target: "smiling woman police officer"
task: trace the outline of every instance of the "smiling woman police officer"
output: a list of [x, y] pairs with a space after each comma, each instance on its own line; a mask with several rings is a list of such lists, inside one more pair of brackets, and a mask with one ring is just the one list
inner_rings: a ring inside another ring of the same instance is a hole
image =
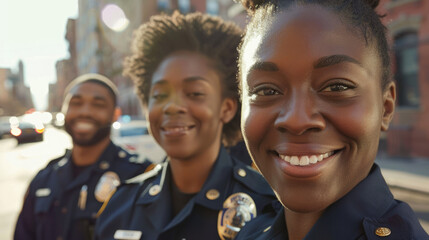
[[379, 1], [347, 0], [302, 0], [292, 1], [254, 1], [243, 1], [253, 15], [241, 48], [240, 62], [242, 98], [242, 128], [245, 140], [253, 160], [273, 189], [284, 207], [279, 213], [273, 212], [256, 219], [244, 228], [237, 239], [379, 239], [429, 239], [408, 204], [394, 200], [380, 172], [379, 167], [374, 163], [381, 131], [387, 130], [395, 109], [395, 84], [391, 81], [388, 49], [384, 27], [374, 9]]
[[241, 137], [237, 110], [239, 103], [236, 78], [237, 70], [236, 62], [238, 56], [237, 47], [241, 39], [241, 32], [238, 27], [219, 18], [199, 13], [183, 15], [176, 12], [173, 16], [155, 16], [135, 32], [133, 55], [128, 58], [126, 69], [134, 79], [142, 100], [150, 126], [150, 132], [167, 154], [167, 161], [152, 171], [129, 181], [126, 185], [121, 186], [112, 198], [97, 222], [96, 239], [232, 239], [245, 223], [261, 213], [264, 206], [271, 203], [275, 198], [270, 188], [261, 175], [242, 162], [230, 156], [222, 144], [232, 144]]
[[66, 151], [65, 155], [52, 161], [36, 175], [30, 184], [26, 194], [23, 207], [16, 226], [14, 240], [28, 240], [32, 239], [45, 240], [64, 239], [77, 240], [92, 239], [92, 233], [97, 213], [104, 202], [121, 181], [142, 173], [150, 163], [128, 153], [121, 148], [113, 144], [110, 139], [110, 127], [120, 114], [116, 104], [118, 92], [115, 85], [107, 78], [98, 74], [85, 74], [72, 81], [66, 89], [63, 110], [65, 117], [65, 130], [71, 137], [74, 148]]

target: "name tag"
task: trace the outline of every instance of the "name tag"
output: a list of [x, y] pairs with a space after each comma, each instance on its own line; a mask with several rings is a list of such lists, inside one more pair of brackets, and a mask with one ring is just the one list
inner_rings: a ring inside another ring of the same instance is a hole
[[36, 191], [35, 193], [36, 197], [45, 197], [50, 195], [51, 191], [49, 188], [42, 188], [37, 190]]
[[123, 240], [137, 240], [141, 238], [142, 233], [141, 231], [125, 230], [116, 230], [115, 234], [114, 235], [114, 239]]

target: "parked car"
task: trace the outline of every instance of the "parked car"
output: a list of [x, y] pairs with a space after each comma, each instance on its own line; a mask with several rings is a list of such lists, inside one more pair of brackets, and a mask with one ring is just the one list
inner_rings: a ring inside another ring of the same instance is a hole
[[9, 121], [0, 121], [0, 139], [8, 138], [12, 137], [10, 133], [10, 129], [11, 130]]
[[142, 120], [132, 120], [128, 122], [115, 122], [113, 125], [111, 135], [113, 142], [120, 146], [121, 146], [130, 152], [137, 153], [141, 156], [145, 157], [156, 163], [163, 161], [165, 157], [165, 153], [163, 149], [158, 145], [153, 137], [149, 133], [146, 121]]
[[18, 143], [19, 144], [23, 143], [34, 142], [43, 141], [44, 137], [44, 132], [45, 128], [44, 128], [43, 124], [36, 124], [31, 122], [23, 121], [18, 121], [20, 122], [12, 123], [10, 125], [10, 133], [13, 137], [17, 139]]

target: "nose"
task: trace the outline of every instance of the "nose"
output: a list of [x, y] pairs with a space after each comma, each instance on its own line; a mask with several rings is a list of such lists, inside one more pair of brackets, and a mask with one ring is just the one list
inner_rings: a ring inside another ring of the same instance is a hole
[[307, 132], [314, 131], [321, 131], [326, 127], [326, 123], [324, 118], [315, 103], [315, 99], [308, 93], [293, 93], [286, 101], [286, 103], [278, 115], [276, 119], [274, 124], [276, 129], [281, 132], [288, 132], [295, 135], [302, 135]]
[[164, 106], [164, 113], [168, 115], [172, 115], [181, 113], [185, 113], [186, 111], [185, 101], [182, 98], [180, 94], [176, 94], [171, 96], [170, 96], [168, 100]]
[[82, 104], [78, 110], [79, 110], [79, 114], [82, 116], [89, 116], [91, 114], [92, 110], [90, 104], [84, 103], [86, 104]]

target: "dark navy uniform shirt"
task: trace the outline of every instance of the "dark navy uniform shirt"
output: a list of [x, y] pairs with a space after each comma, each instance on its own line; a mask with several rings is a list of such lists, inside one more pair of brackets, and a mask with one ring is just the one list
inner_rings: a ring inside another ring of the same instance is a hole
[[[327, 208], [323, 214], [304, 239], [307, 240], [379, 240], [383, 239], [388, 240], [428, 240], [429, 237], [423, 229], [414, 213], [408, 204], [394, 199], [378, 167], [375, 163], [369, 175], [345, 196]], [[284, 208], [279, 211], [272, 210], [256, 219], [245, 226], [239, 234], [236, 239], [241, 240], [283, 240], [288, 239], [288, 235], [284, 215]]]
[[151, 163], [135, 155], [131, 155], [111, 142], [102, 154], [96, 163], [82, 170], [80, 174], [75, 177], [73, 171], [74, 165], [71, 161], [71, 153], [69, 149], [64, 156], [52, 161], [34, 177], [28, 188], [22, 210], [19, 216], [14, 235], [14, 240], [53, 240], [70, 239], [83, 240], [92, 238], [91, 233], [95, 224], [96, 216], [104, 201], [115, 187], [122, 181], [142, 173]]
[[171, 177], [168, 161], [159, 165], [153, 170], [135, 178], [120, 187], [109, 202], [105, 210], [97, 221], [96, 230], [96, 239], [104, 240], [111, 239], [148, 239], [152, 240], [159, 239], [165, 240], [178, 239], [202, 239], [206, 240], [213, 239], [220, 239], [218, 230], [225, 230], [227, 219], [231, 220], [233, 215], [240, 210], [227, 208], [224, 204], [228, 198], [233, 199], [235, 195], [241, 197], [247, 194], [254, 202], [256, 216], [260, 214], [265, 205], [271, 205], [272, 201], [277, 201], [270, 187], [260, 174], [249, 166], [240, 161], [230, 157], [226, 150], [222, 147], [208, 178], [199, 192], [189, 200], [175, 217], [173, 213]]

